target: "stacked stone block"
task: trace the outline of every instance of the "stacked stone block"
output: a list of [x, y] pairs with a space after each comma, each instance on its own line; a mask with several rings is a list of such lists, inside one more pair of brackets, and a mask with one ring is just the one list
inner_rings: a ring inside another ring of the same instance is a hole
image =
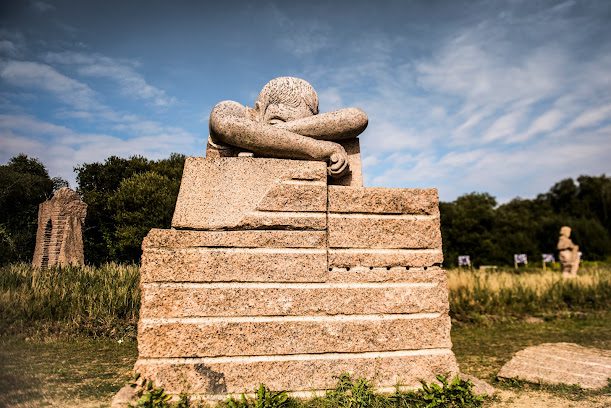
[[188, 158], [171, 230], [152, 230], [144, 241], [141, 274], [142, 302], [138, 336], [139, 357], [135, 370], [170, 392], [198, 394], [209, 400], [225, 398], [228, 393], [250, 392], [260, 384], [304, 396], [334, 387], [338, 375], [344, 372], [371, 379], [379, 389], [394, 389], [395, 385], [417, 386], [420, 380], [433, 380], [436, 374], [454, 374], [459, 372], [451, 348], [446, 275], [440, 267], [442, 259], [437, 192], [433, 189], [393, 189], [327, 185], [325, 163], [275, 159], [225, 158], [212, 159]]

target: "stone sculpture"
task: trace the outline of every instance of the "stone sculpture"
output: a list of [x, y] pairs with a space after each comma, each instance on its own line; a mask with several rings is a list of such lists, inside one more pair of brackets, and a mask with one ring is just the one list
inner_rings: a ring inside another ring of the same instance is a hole
[[559, 260], [562, 266], [563, 278], [576, 277], [580, 262], [579, 247], [570, 240], [571, 228], [567, 226], [563, 226], [560, 230], [560, 234], [557, 246], [559, 253]]
[[223, 101], [216, 105], [210, 115], [210, 134], [207, 149], [207, 158], [218, 157], [236, 156], [243, 150], [254, 153], [258, 156], [294, 159], [326, 161], [328, 165], [327, 171], [331, 177], [338, 178], [350, 171], [348, 154], [340, 142], [353, 139], [366, 129], [368, 122], [367, 114], [357, 108], [348, 108], [326, 113], [318, 114], [318, 95], [309, 83], [301, 79], [292, 77], [282, 77], [271, 80], [264, 86], [252, 109], [233, 101]]
[[84, 265], [84, 257], [82, 231], [86, 214], [87, 205], [81, 200], [78, 194], [69, 188], [63, 187], [58, 190], [50, 200], [44, 202], [39, 205], [37, 234], [35, 250], [33, 258], [33, 265], [42, 268], [73, 265]]
[[[335, 141], [349, 137], [358, 157], [358, 135], [368, 123], [365, 114], [354, 108], [331, 114], [318, 114], [315, 94], [305, 81], [282, 77], [264, 90], [252, 111], [232, 102], [218, 104], [211, 116], [211, 137], [206, 158], [187, 158], [171, 229], [152, 229], [144, 240], [141, 273], [142, 302], [138, 327], [139, 356], [134, 369], [169, 392], [199, 394], [206, 400], [225, 399], [227, 395], [251, 391], [262, 383], [275, 390], [286, 390], [295, 395], [308, 396], [334, 387], [337, 375], [346, 372], [371, 379], [378, 389], [392, 391], [396, 385], [419, 386], [420, 380], [431, 381], [439, 374], [455, 375], [459, 370], [451, 349], [447, 278], [443, 268], [438, 197], [436, 189], [362, 188], [360, 170]], [[353, 177], [346, 185], [335, 185], [349, 166]], [[241, 148], [255, 153], [254, 157], [239, 156]]]

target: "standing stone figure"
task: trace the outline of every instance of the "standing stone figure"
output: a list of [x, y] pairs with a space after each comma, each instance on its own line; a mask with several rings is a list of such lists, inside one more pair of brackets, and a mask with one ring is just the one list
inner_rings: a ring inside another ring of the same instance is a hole
[[222, 101], [215, 106], [210, 115], [210, 132], [206, 158], [238, 156], [242, 153], [252, 153], [260, 157], [266, 157], [326, 161], [329, 177], [338, 178], [350, 172], [350, 164], [348, 155], [341, 142], [355, 138], [364, 131], [368, 123], [367, 114], [358, 108], [346, 108], [331, 112], [319, 114], [318, 107], [318, 97], [313, 87], [305, 80], [293, 77], [280, 77], [272, 80], [263, 87], [252, 109], [233, 101]]
[[570, 238], [571, 228], [567, 226], [563, 226], [560, 230], [559, 240], [557, 246], [559, 253], [559, 259], [562, 267], [563, 278], [576, 277], [579, 266], [580, 259], [578, 246], [574, 244]]
[[56, 191], [51, 199], [44, 202], [39, 205], [36, 245], [32, 264], [37, 267], [46, 268], [58, 266], [77, 265], [84, 265], [84, 257], [82, 231], [86, 214], [87, 205], [82, 201], [77, 193], [69, 188], [64, 187]]

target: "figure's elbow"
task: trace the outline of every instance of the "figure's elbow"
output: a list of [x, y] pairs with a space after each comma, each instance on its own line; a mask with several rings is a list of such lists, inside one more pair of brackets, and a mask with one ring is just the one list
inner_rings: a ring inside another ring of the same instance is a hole
[[218, 137], [222, 138], [230, 133], [233, 114], [233, 110], [235, 109], [234, 104], [240, 105], [232, 101], [222, 101], [216, 105], [212, 110], [209, 117], [209, 127], [210, 133]]
[[355, 130], [359, 133], [364, 131], [368, 125], [368, 117], [366, 113], [362, 109], [358, 108], [349, 108], [351, 116], [354, 122], [355, 126]]

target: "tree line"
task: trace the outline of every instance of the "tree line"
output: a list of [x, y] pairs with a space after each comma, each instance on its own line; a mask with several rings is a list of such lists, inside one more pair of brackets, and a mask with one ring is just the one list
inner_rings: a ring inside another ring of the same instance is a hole
[[[573, 229], [572, 240], [579, 245], [586, 260], [603, 260], [611, 255], [611, 177], [603, 176], [581, 176], [574, 180], [569, 178], [554, 184], [549, 191], [531, 199], [516, 198], [509, 202], [499, 205], [494, 197], [486, 193], [472, 193], [464, 195], [451, 202], [440, 202], [444, 258], [446, 266], [456, 266], [458, 255], [469, 255], [476, 265], [487, 264], [512, 265], [514, 253], [526, 253], [530, 259], [540, 260], [541, 253], [554, 253], [560, 227], [567, 224]], [[111, 261], [120, 262], [140, 262], [142, 240], [151, 228], [169, 228], [180, 184], [185, 156], [173, 153], [168, 159], [152, 160], [137, 155], [129, 158], [109, 157], [103, 162], [87, 163], [75, 167], [77, 190], [88, 206], [84, 232], [85, 257], [88, 264], [99, 264]], [[54, 191], [67, 184], [63, 179], [50, 177], [46, 168], [39, 160], [19, 154], [10, 159], [8, 163], [0, 166], [0, 264], [31, 260], [35, 243], [38, 205], [51, 197]]]

